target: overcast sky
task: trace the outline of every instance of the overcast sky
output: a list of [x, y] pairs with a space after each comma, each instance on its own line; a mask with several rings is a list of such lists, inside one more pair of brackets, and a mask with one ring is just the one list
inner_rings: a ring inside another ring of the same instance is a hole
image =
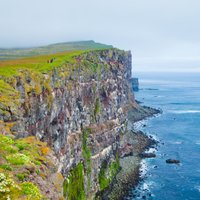
[[166, 71], [176, 71], [180, 70], [189, 71], [200, 71], [200, 0], [0, 0], [0, 47], [22, 47], [43, 45], [60, 42], [92, 39], [98, 42], [114, 45], [116, 47], [132, 51], [133, 57], [133, 64], [135, 71], [153, 70]]

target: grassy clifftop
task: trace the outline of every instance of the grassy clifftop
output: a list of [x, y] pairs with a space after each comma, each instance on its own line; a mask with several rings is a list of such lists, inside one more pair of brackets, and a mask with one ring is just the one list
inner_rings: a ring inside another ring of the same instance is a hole
[[52, 54], [36, 56], [25, 58], [15, 60], [11, 60], [1, 61], [0, 64], [0, 77], [9, 77], [15, 75], [19, 75], [17, 74], [21, 71], [19, 70], [26, 70], [26, 69], [35, 71], [45, 73], [54, 68], [54, 67], [58, 67], [65, 63], [72, 63], [75, 61], [74, 58], [76, 56], [80, 55], [80, 54], [85, 52], [89, 50], [76, 50], [78, 51], [65, 52]]
[[66, 62], [74, 62], [74, 57], [91, 50], [109, 49], [113, 46], [97, 43], [91, 40], [91, 41], [70, 42], [66, 43], [62, 43], [54, 44], [46, 46], [30, 48], [8, 49], [0, 49], [0, 77], [5, 77], [16, 75], [17, 71], [21, 69], [30, 69], [41, 72], [46, 72], [53, 67], [61, 65]]
[[21, 58], [35, 56], [48, 54], [52, 54], [60, 52], [72, 51], [83, 50], [92, 50], [99, 49], [112, 48], [112, 46], [94, 42], [95, 41], [90, 40], [88, 41], [68, 42], [64, 43], [50, 44], [52, 45], [38, 47], [30, 48], [20, 48], [4, 49], [0, 49], [0, 60], [8, 60], [19, 59]]

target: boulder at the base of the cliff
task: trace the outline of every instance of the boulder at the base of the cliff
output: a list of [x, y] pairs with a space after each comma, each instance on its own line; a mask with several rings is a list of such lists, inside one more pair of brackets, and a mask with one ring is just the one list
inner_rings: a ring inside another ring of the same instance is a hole
[[168, 164], [179, 164], [180, 162], [180, 160], [172, 159], [167, 159], [166, 162]]
[[155, 158], [156, 156], [156, 154], [154, 153], [144, 153], [140, 154], [140, 157], [143, 158]]

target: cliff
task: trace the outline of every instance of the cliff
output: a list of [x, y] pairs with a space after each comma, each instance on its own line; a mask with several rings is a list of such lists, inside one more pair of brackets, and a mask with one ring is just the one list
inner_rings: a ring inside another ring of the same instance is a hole
[[[1, 199], [11, 198], [12, 199], [22, 199], [25, 197], [35, 199], [41, 199], [45, 197], [48, 199], [91, 199], [98, 198], [104, 190], [108, 187], [119, 170], [119, 148], [120, 140], [127, 127], [127, 113], [130, 107], [134, 105], [134, 98], [130, 90], [129, 81], [131, 77], [131, 53], [112, 48], [113, 49], [107, 49], [56, 54], [48, 56], [42, 56], [19, 60], [15, 62], [5, 61], [0, 64], [0, 128], [2, 140], [0, 150], [1, 154], [0, 161], [0, 195]], [[5, 190], [1, 190], [1, 184], [9, 180]], [[16, 187], [12, 187], [10, 182], [15, 183]]]

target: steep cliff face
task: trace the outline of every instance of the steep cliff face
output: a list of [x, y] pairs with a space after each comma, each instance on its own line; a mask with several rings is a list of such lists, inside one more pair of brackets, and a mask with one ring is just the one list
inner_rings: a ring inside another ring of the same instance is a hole
[[2, 99], [0, 107], [1, 131], [4, 134], [15, 134], [17, 138], [31, 136], [36, 136], [38, 139], [47, 143], [55, 153], [55, 164], [57, 167], [57, 171], [61, 173], [65, 179], [63, 186], [63, 194], [65, 199], [92, 199], [97, 198], [101, 193], [112, 181], [119, 169], [119, 161], [118, 154], [120, 137], [126, 129], [127, 123], [127, 111], [130, 105], [134, 100], [130, 92], [129, 80], [131, 77], [131, 53], [115, 49], [88, 51], [75, 56], [73, 62], [63, 62], [60, 67], [55, 67], [44, 73], [39, 73], [33, 70], [26, 69], [21, 71], [19, 75], [14, 76], [5, 80], [5, 85], [11, 85], [13, 90], [10, 101], [2, 93], [1, 97]]

